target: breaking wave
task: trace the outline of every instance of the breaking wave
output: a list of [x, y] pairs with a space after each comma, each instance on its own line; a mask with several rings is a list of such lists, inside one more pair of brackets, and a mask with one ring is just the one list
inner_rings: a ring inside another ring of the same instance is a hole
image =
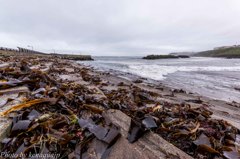
[[213, 66], [191, 66], [167, 66], [157, 65], [153, 64], [155, 65], [128, 65], [128, 69], [122, 71], [124, 71], [129, 72], [143, 77], [150, 78], [156, 80], [162, 80], [166, 78], [166, 75], [180, 71], [188, 72], [203, 71], [209, 72], [214, 71], [240, 71], [240, 66], [225, 67]]
[[240, 92], [234, 88], [240, 88], [240, 59], [209, 58], [200, 58], [178, 59], [151, 60], [143, 60], [138, 57], [97, 57], [95, 61], [87, 62], [83, 62], [87, 65], [92, 66], [99, 70], [119, 72], [129, 73], [143, 77], [148, 79], [159, 80], [163, 83], [176, 88], [182, 88], [189, 91], [199, 93], [199, 94], [213, 98], [229, 101], [239, 101]]

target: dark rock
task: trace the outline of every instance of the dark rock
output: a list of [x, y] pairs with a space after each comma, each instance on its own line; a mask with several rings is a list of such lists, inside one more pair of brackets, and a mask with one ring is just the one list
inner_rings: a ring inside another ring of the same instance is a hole
[[172, 55], [148, 55], [145, 57], [142, 58], [145, 59], [149, 60], [160, 59], [168, 59], [171, 58], [169, 59], [174, 58], [180, 58], [178, 56]]
[[178, 55], [179, 58], [190, 58], [190, 56], [186, 55]]
[[132, 82], [136, 83], [140, 83], [144, 82], [140, 79], [138, 79]]
[[98, 138], [98, 139], [107, 143], [110, 144], [116, 140], [119, 134], [119, 131], [117, 129], [113, 128], [109, 128], [94, 124], [91, 120], [79, 119], [78, 121], [79, 125], [83, 128], [86, 128]]
[[191, 99], [187, 100], [184, 101], [194, 103], [198, 104], [202, 104], [204, 102], [200, 99]]
[[128, 133], [128, 140], [131, 144], [132, 143], [136, 141], [144, 134], [144, 130], [141, 126], [141, 125], [136, 123], [133, 121], [131, 121], [131, 125]]
[[187, 92], [181, 89], [174, 89], [173, 92], [176, 93], [185, 93]]
[[157, 125], [154, 119], [150, 116], [151, 117], [146, 117], [142, 122], [143, 125], [148, 129], [158, 128], [157, 127]]

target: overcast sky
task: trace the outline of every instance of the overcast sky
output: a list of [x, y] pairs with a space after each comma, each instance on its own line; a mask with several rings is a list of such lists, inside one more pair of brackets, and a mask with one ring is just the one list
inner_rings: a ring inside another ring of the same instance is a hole
[[11, 47], [21, 46], [22, 47], [32, 46], [37, 50], [55, 52], [81, 53], [85, 53], [93, 55], [143, 55], [152, 53], [157, 54], [180, 51], [196, 51], [208, 49], [218, 46], [240, 44], [240, 0], [0, 0], [0, 46]]

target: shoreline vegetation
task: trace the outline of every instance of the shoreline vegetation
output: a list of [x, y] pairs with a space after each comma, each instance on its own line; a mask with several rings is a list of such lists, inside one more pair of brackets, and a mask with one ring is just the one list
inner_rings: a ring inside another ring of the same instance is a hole
[[194, 56], [203, 57], [217, 57], [232, 58], [240, 58], [240, 47], [233, 47], [231, 48], [222, 48], [206, 51], [201, 52], [194, 54]]
[[143, 79], [125, 79], [108, 72], [99, 72], [89, 67], [79, 64], [61, 56], [30, 54], [22, 54], [14, 53], [0, 56], [0, 113], [1, 117], [0, 128], [1, 152], [6, 155], [11, 154], [19, 155], [40, 154], [55, 155], [72, 159], [89, 157], [100, 158], [177, 158], [181, 159], [202, 158], [240, 158], [239, 150], [240, 127], [239, 122], [240, 104], [235, 102], [231, 103], [213, 99], [180, 90], [167, 87], [161, 84], [148, 83]]

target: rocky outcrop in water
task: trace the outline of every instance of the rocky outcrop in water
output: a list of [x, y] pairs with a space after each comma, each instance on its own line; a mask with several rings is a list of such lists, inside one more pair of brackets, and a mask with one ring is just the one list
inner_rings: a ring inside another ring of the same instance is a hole
[[185, 55], [148, 55], [142, 58], [145, 59], [150, 60], [159, 59], [169, 59], [184, 58], [191, 58], [189, 56]]

